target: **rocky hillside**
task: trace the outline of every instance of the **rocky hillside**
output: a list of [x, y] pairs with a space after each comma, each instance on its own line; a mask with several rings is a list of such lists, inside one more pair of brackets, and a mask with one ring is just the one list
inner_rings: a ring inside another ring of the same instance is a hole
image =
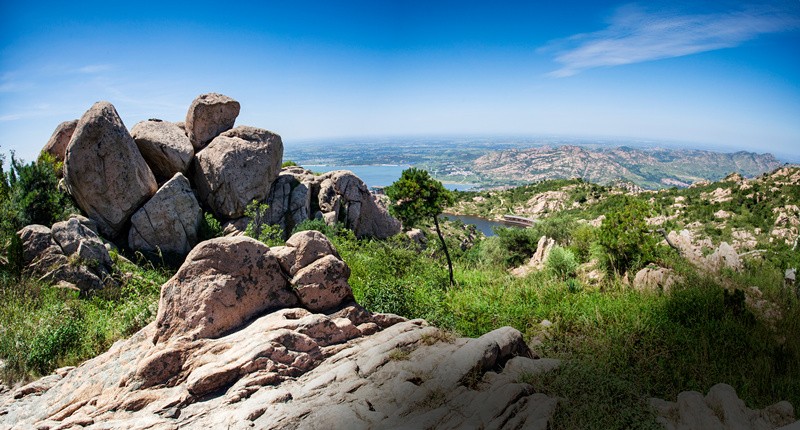
[[307, 231], [293, 235], [284, 247], [270, 247], [247, 237], [220, 238], [199, 244], [176, 274], [162, 287], [157, 319], [127, 340], [116, 343], [109, 351], [74, 368], [63, 368], [33, 383], [0, 394], [0, 427], [5, 428], [238, 428], [512, 428], [547, 429], [558, 399], [540, 393], [526, 380], [558, 367], [557, 360], [535, 359], [518, 331], [506, 326], [476, 339], [457, 338], [420, 320], [409, 320], [390, 314], [372, 314], [354, 302], [348, 281], [349, 269], [328, 240], [319, 232]]
[[733, 172], [738, 172], [745, 176], [752, 177], [777, 168], [781, 163], [770, 154], [760, 154], [741, 152], [729, 154], [698, 150], [676, 149], [644, 149], [625, 147], [591, 149], [587, 147], [567, 145], [554, 147], [548, 146], [525, 149], [514, 149], [489, 153], [475, 160], [472, 169], [483, 176], [520, 182], [533, 182], [551, 179], [581, 178], [589, 182], [607, 185], [619, 180], [628, 181], [648, 189], [668, 188], [673, 186], [684, 187], [701, 180], [718, 180]]

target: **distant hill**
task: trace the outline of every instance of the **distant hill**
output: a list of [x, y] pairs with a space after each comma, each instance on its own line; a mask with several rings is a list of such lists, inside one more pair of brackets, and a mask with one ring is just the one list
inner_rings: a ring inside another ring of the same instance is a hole
[[742, 151], [733, 153], [721, 153], [703, 150], [654, 148], [650, 149], [625, 147], [605, 148], [593, 148], [571, 145], [564, 145], [495, 151], [477, 158], [472, 166], [473, 171], [481, 176], [491, 178], [499, 183], [505, 180], [531, 182], [552, 179], [581, 178], [594, 183], [607, 184], [619, 181], [629, 181], [648, 189], [665, 188], [675, 186], [684, 187], [701, 180], [720, 180], [733, 171], [751, 177], [773, 170], [783, 164], [771, 154], [760, 154]]

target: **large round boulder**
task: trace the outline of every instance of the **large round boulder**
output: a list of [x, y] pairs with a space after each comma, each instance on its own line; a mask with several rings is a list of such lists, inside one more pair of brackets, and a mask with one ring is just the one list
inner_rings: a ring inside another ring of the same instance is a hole
[[135, 124], [131, 130], [131, 134], [139, 150], [158, 181], [162, 182], [170, 179], [176, 173], [185, 173], [190, 166], [194, 153], [194, 149], [184, 131], [174, 123], [151, 119]]
[[46, 153], [54, 157], [57, 161], [62, 162], [64, 161], [66, 149], [77, 126], [78, 120], [65, 121], [58, 125], [51, 137], [42, 150], [42, 153]]
[[322, 176], [322, 181], [319, 186], [318, 204], [323, 214], [323, 218], [330, 224], [337, 222], [344, 222], [347, 227], [353, 230], [357, 237], [372, 237], [384, 239], [399, 233], [401, 229], [401, 223], [389, 214], [388, 210], [383, 206], [369, 190], [365, 183], [350, 171], [333, 171]]
[[113, 105], [108, 102], [96, 102], [80, 119], [66, 151], [64, 167], [65, 182], [68, 190], [82, 210], [97, 223], [101, 233], [105, 236], [114, 237], [118, 236], [131, 214], [156, 192], [157, 186], [154, 176], [124, 125]]
[[254, 200], [263, 201], [267, 195], [280, 170], [283, 153], [283, 146], [280, 136], [264, 129], [245, 126], [240, 126], [223, 133], [217, 137], [204, 149], [196, 154], [194, 164], [194, 181], [200, 200], [213, 210], [219, 218], [232, 219], [241, 217], [249, 203]]
[[201, 149], [221, 133], [232, 128], [240, 111], [240, 104], [230, 97], [216, 93], [209, 93], [198, 96], [192, 103], [186, 115], [185, 127], [188, 137], [196, 150]]
[[195, 197], [188, 180], [182, 173], [176, 173], [172, 178], [162, 186], [150, 200], [131, 217], [131, 227], [128, 237], [128, 244], [133, 249], [151, 252], [159, 252], [184, 256], [196, 245], [198, 240], [197, 233], [202, 217], [202, 211]]
[[153, 342], [160, 343], [174, 337], [185, 337], [190, 339], [217, 338], [267, 310], [292, 306], [297, 303], [297, 297], [292, 292], [276, 258], [264, 244], [248, 237], [238, 236], [212, 239], [201, 243], [192, 250], [179, 270], [162, 288]]

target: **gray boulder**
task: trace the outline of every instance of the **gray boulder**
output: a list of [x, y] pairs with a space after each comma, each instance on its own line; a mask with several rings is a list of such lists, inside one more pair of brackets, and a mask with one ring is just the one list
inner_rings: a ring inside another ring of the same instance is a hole
[[88, 219], [81, 217], [71, 217], [69, 220], [56, 223], [52, 226], [52, 235], [63, 251], [65, 255], [72, 255], [77, 254], [86, 261], [92, 264], [98, 264], [109, 269], [112, 263], [108, 252], [102, 240], [92, 228], [93, 226]]
[[42, 150], [43, 153], [47, 153], [54, 157], [58, 162], [64, 162], [66, 149], [77, 126], [78, 120], [65, 121], [58, 125], [54, 132]]
[[74, 134], [67, 148], [64, 169], [66, 187], [80, 208], [97, 223], [102, 234], [112, 238], [118, 236], [131, 214], [151, 196], [155, 193], [157, 186], [154, 176], [124, 125], [113, 105], [107, 102], [98, 102], [85, 113], [78, 123]]
[[137, 123], [131, 130], [131, 134], [139, 150], [154, 174], [157, 181], [162, 182], [168, 180], [176, 173], [185, 173], [190, 166], [194, 155], [194, 149], [184, 131], [177, 124], [153, 119]]
[[241, 217], [244, 213], [246, 206], [253, 200], [263, 201], [268, 195], [271, 187], [279, 172], [283, 153], [283, 146], [280, 136], [266, 130], [244, 126], [240, 126], [219, 135], [204, 149], [196, 154], [194, 164], [194, 181], [200, 200], [213, 210], [219, 218], [230, 219]]
[[744, 401], [740, 400], [732, 386], [720, 383], [713, 386], [706, 397], [695, 391], [679, 392], [676, 403], [654, 398], [649, 401], [657, 416], [657, 422], [667, 429], [693, 429], [714, 430], [737, 429], [768, 430], [779, 428], [796, 428], [800, 425], [800, 421], [795, 421], [794, 409], [790, 403], [783, 401], [767, 407], [761, 410], [754, 410], [746, 407]]
[[112, 261], [103, 242], [93, 229], [97, 227], [89, 219], [74, 214], [69, 220], [56, 223], [50, 228], [39, 225], [29, 225], [20, 230], [17, 234], [21, 238], [26, 273], [57, 285], [65, 285], [81, 291], [85, 291], [103, 288], [111, 279]]
[[221, 133], [232, 128], [240, 111], [240, 104], [230, 97], [216, 93], [209, 93], [198, 96], [192, 103], [186, 115], [185, 127], [189, 140], [195, 149], [199, 151]]
[[128, 245], [133, 249], [151, 252], [160, 252], [184, 256], [197, 244], [198, 240], [197, 232], [202, 220], [202, 211], [195, 197], [188, 180], [182, 173], [176, 173], [172, 178], [162, 186], [150, 200], [131, 217], [131, 226], [128, 236]]
[[322, 175], [318, 196], [318, 204], [327, 223], [342, 222], [349, 228], [353, 230], [357, 237], [372, 237], [384, 239], [399, 233], [401, 228], [400, 222], [389, 214], [386, 208], [379, 204], [376, 198], [369, 190], [364, 182], [350, 171], [333, 171]]

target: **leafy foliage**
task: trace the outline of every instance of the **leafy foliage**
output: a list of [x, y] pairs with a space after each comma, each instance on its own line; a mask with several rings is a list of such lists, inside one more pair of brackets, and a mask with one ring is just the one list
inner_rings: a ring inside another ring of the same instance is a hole
[[420, 221], [437, 217], [443, 212], [444, 208], [452, 204], [453, 200], [452, 194], [438, 181], [432, 179], [427, 171], [413, 168], [402, 171], [400, 179], [385, 189], [386, 194], [393, 201], [389, 211], [402, 222], [405, 227], [411, 228], [417, 225]]
[[210, 212], [204, 212], [204, 215], [201, 221], [198, 231], [198, 236], [201, 242], [207, 240], [222, 236], [223, 230], [221, 222]]
[[609, 270], [620, 274], [646, 264], [653, 259], [656, 245], [656, 240], [649, 230], [646, 219], [649, 215], [650, 209], [646, 202], [630, 197], [625, 200], [624, 206], [609, 213], [599, 229], [599, 243], [604, 249]]
[[555, 245], [551, 250], [545, 263], [546, 267], [558, 278], [562, 280], [566, 280], [575, 276], [578, 266], [577, 260], [573, 252], [560, 246]]
[[269, 205], [265, 203], [261, 203], [254, 200], [245, 208], [245, 216], [251, 219], [245, 230], [245, 235], [265, 243], [271, 246], [276, 246], [282, 244], [283, 230], [277, 225], [272, 225], [268, 224], [267, 220]]
[[454, 203], [452, 194], [438, 181], [431, 178], [427, 171], [418, 169], [412, 167], [403, 171], [399, 180], [385, 189], [386, 194], [391, 200], [390, 212], [399, 219], [408, 228], [413, 227], [423, 220], [432, 218], [446, 257], [449, 271], [451, 287], [455, 284], [451, 257], [444, 237], [441, 232], [438, 219], [445, 207]]

